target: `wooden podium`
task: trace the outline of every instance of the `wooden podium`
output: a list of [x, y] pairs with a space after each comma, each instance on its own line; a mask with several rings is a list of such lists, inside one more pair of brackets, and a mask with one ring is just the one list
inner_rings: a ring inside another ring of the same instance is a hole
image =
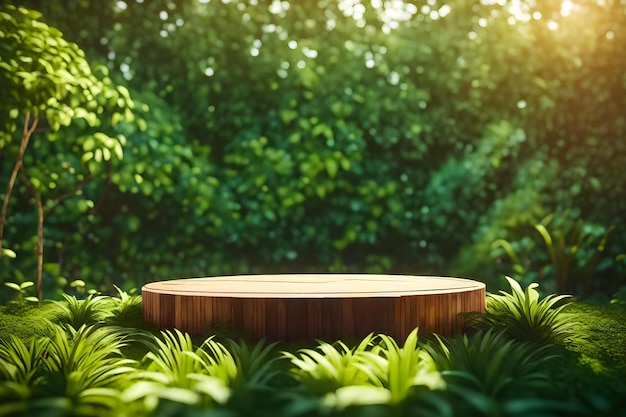
[[347, 337], [361, 338], [372, 332], [386, 334], [402, 342], [415, 327], [419, 327], [420, 333], [427, 332], [449, 335], [460, 329], [462, 322], [458, 313], [484, 312], [486, 288], [484, 283], [466, 279], [446, 277], [356, 274], [283, 274], [279, 275], [246, 275], [182, 279], [149, 283], [142, 288], [144, 320], [165, 329], [175, 328], [197, 336], [206, 334], [207, 328], [214, 323], [228, 323], [232, 328], [249, 331], [255, 341], [265, 337], [269, 340], [307, 340], [320, 339], [332, 341]]

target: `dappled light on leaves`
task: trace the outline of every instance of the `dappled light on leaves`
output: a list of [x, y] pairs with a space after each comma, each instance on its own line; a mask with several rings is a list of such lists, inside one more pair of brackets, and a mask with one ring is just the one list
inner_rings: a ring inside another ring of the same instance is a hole
[[[295, 1], [191, 0], [163, 1], [111, 0], [100, 4], [71, 0], [64, 5], [38, 0], [25, 1], [82, 50], [90, 63], [106, 65], [107, 86], [120, 85], [113, 94], [67, 127], [68, 118], [58, 120], [63, 132], [37, 132], [43, 138], [25, 155], [35, 188], [53, 194], [81, 187], [80, 203], [55, 205], [55, 215], [46, 218], [48, 261], [60, 266], [47, 291], [55, 291], [55, 284], [89, 277], [95, 287], [117, 280], [141, 282], [170, 277], [273, 271], [365, 271], [468, 275], [498, 285], [497, 277], [515, 268], [492, 243], [504, 239], [517, 251], [526, 282], [538, 276], [553, 284], [556, 276], [532, 226], [546, 216], [570, 208], [588, 223], [623, 231], [625, 177], [620, 174], [626, 152], [623, 84], [626, 16], [623, 3], [590, 0], [518, 1]], [[18, 276], [33, 265], [33, 215], [27, 215], [28, 195], [24, 188], [9, 210], [20, 215], [9, 219], [6, 239], [16, 258], [3, 257], [12, 282], [29, 281]], [[621, 259], [626, 234], [614, 232], [607, 241], [594, 289], [615, 293], [626, 266]], [[125, 98], [132, 95], [135, 108], [110, 112], [105, 105]], [[20, 112], [6, 108], [7, 134], [15, 135]], [[44, 167], [61, 166], [56, 178], [38, 162], [40, 155], [51, 155]], [[12, 161], [17, 153], [13, 138], [2, 156]], [[107, 125], [102, 137], [87, 128], [95, 122]], [[67, 154], [56, 150], [53, 143], [67, 143]]]

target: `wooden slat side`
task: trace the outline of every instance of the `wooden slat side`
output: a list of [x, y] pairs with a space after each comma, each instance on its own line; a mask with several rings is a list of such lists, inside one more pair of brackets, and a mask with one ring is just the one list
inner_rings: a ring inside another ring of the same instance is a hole
[[255, 314], [254, 327], [254, 335], [255, 340], [260, 340], [266, 336], [266, 299], [259, 298], [253, 300]]
[[441, 316], [440, 312], [441, 308], [441, 295], [434, 295], [432, 300], [433, 304], [433, 308], [434, 314], [432, 318], [431, 325], [432, 331], [437, 333], [441, 333], [441, 329], [440, 322]]
[[174, 297], [174, 327], [179, 329], [182, 323], [182, 296], [176, 295]]
[[409, 334], [414, 328], [413, 323], [412, 310], [411, 306], [412, 302], [411, 297], [407, 296], [402, 299], [403, 306], [404, 320], [404, 328], [401, 334], [399, 334], [397, 338], [397, 342], [401, 345], [403, 344]]
[[354, 304], [354, 299], [350, 298], [342, 299], [341, 331], [342, 337], [356, 337], [355, 317]]
[[342, 338], [343, 326], [343, 319], [344, 321], [343, 313], [344, 299], [328, 299], [327, 301], [328, 307], [325, 308], [329, 310], [331, 323], [330, 324], [330, 339], [334, 341]]
[[278, 320], [277, 316], [278, 304], [278, 300], [269, 298], [265, 300], [265, 336], [268, 340], [273, 341], [278, 340]]
[[321, 299], [307, 299], [307, 339], [311, 339], [320, 338], [322, 331], [322, 322], [321, 303]]
[[424, 327], [424, 332], [432, 332], [436, 313], [436, 306], [433, 300], [433, 296], [429, 297], [425, 297], [426, 309], [426, 321]]
[[280, 341], [287, 340], [287, 314], [286, 303], [285, 299], [276, 299], [276, 326], [277, 324], [276, 340]]
[[394, 318], [396, 331], [395, 332], [395, 339], [398, 340], [404, 337], [406, 330], [404, 310], [404, 297], [400, 297], [395, 299], [394, 300]]
[[195, 330], [196, 325], [195, 320], [195, 307], [194, 298], [196, 298], [192, 296], [188, 296], [183, 298], [182, 302], [183, 304], [183, 309], [185, 313], [184, 317], [185, 327], [185, 331], [192, 336], [197, 336], [197, 332], [196, 334]]
[[479, 292], [480, 312], [484, 313], [486, 308], [486, 288], [482, 288], [477, 291]]
[[435, 296], [435, 314], [433, 324], [434, 332], [441, 334], [443, 331], [443, 327], [442, 320], [444, 316], [443, 313], [444, 294], [439, 294]]
[[202, 301], [203, 305], [202, 314], [203, 320], [202, 331], [203, 335], [208, 335], [208, 330], [213, 322], [213, 297], [202, 297]]
[[320, 329], [319, 338], [320, 338], [329, 342], [336, 340], [333, 330], [333, 299], [320, 299]]
[[203, 302], [202, 297], [197, 296], [193, 297], [194, 311], [193, 324], [194, 334], [198, 336], [203, 336], [204, 323], [203, 306]]
[[418, 334], [421, 334], [421, 330], [422, 330], [420, 325], [422, 321], [420, 315], [420, 299], [416, 296], [412, 296], [410, 299], [410, 306], [412, 319], [411, 326], [411, 331], [417, 328], [418, 330]]
[[142, 316], [144, 320], [148, 323], [155, 324], [154, 311], [155, 313], [155, 306], [151, 298], [151, 293], [145, 289], [142, 289]]
[[244, 331], [249, 332], [254, 336], [254, 323], [255, 317], [254, 304], [251, 299], [246, 299], [242, 306], [242, 325]]
[[207, 326], [214, 322], [224, 322], [234, 330], [248, 328], [256, 339], [268, 336], [275, 340], [310, 340], [314, 338], [321, 338], [331, 341], [347, 337], [362, 337], [371, 332], [388, 334], [400, 341], [415, 327], [420, 327], [420, 333], [435, 331], [443, 335], [450, 335], [461, 329], [460, 313], [471, 311], [484, 312], [486, 288], [477, 284], [473, 289], [460, 292], [444, 292], [440, 294], [424, 294], [387, 297], [352, 297], [308, 298], [294, 299], [274, 297], [267, 298], [213, 297], [208, 294], [199, 296], [197, 291], [187, 293], [180, 291], [180, 285], [167, 282], [168, 287], [177, 289], [177, 294], [168, 294], [161, 289], [154, 291], [146, 287], [142, 289], [144, 319], [163, 328], [177, 327], [194, 335], [203, 335]]
[[416, 312], [416, 327], [420, 330], [418, 330], [420, 334], [424, 332], [423, 324], [425, 320], [425, 308], [422, 296], [412, 296], [412, 302], [414, 303]]
[[357, 338], [362, 338], [375, 331], [375, 320], [374, 322], [375, 315], [374, 306], [372, 299], [364, 298], [359, 298], [357, 299], [353, 299], [355, 316], [355, 329]]
[[448, 336], [452, 336], [454, 332], [454, 321], [456, 315], [454, 311], [455, 307], [454, 302], [454, 294], [445, 294], [445, 298], [446, 300], [445, 305], [446, 323], [446, 331]]
[[394, 311], [393, 299], [389, 298], [378, 298], [379, 307], [378, 305], [380, 315], [377, 318], [377, 324], [380, 328], [380, 332], [388, 335], [395, 338]]
[[229, 300], [231, 319], [230, 325], [235, 329], [244, 330], [250, 330], [246, 326], [244, 322], [243, 316], [244, 304], [248, 301], [240, 298], [230, 298]]
[[307, 335], [308, 329], [307, 321], [308, 323], [307, 314], [307, 301], [304, 299], [286, 299], [285, 302], [286, 306], [287, 326], [287, 340], [303, 341], [308, 339]]
[[385, 326], [387, 334], [388, 334], [394, 338], [396, 337], [395, 312], [395, 304], [393, 298], [386, 298], [385, 301]]
[[454, 328], [453, 333], [459, 333], [462, 329], [462, 301], [463, 294], [459, 293], [455, 293], [455, 307], [454, 312], [455, 310], [455, 314], [454, 323], [453, 321]]
[[171, 295], [163, 296], [165, 295], [160, 295], [162, 310], [162, 320], [165, 324], [165, 327], [171, 329], [175, 327], [176, 310], [175, 309], [175, 296]]

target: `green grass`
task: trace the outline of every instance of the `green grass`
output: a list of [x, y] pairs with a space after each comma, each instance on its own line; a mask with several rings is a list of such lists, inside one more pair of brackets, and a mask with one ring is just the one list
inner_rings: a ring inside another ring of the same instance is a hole
[[[137, 417], [159, 415], [171, 406], [181, 415], [193, 415], [206, 411], [206, 403], [216, 415], [274, 415], [278, 416], [357, 415], [425, 415], [429, 416], [486, 415], [520, 416], [525, 415], [568, 415], [573, 409], [574, 415], [597, 416], [621, 416], [626, 412], [626, 305], [572, 302], [566, 309], [568, 317], [579, 322], [587, 341], [551, 346], [549, 355], [555, 354], [554, 359], [536, 361], [537, 354], [528, 353], [526, 359], [538, 363], [539, 371], [549, 377], [548, 386], [540, 390], [541, 396], [522, 393], [526, 388], [511, 390], [502, 398], [474, 389], [472, 384], [456, 384], [446, 376], [448, 387], [436, 390], [420, 386], [412, 379], [411, 366], [420, 351], [417, 343], [409, 349], [401, 349], [403, 341], [377, 342], [359, 362], [363, 366], [367, 359], [376, 359], [376, 363], [391, 363], [394, 358], [385, 352], [408, 352], [413, 355], [404, 365], [398, 362], [397, 371], [406, 371], [404, 388], [397, 400], [378, 405], [378, 396], [387, 386], [384, 378], [376, 385], [327, 387], [323, 395], [303, 394], [302, 386], [293, 373], [293, 363], [278, 352], [288, 352], [299, 357], [312, 349], [322, 354], [319, 343], [281, 342], [261, 360], [252, 360], [259, 355], [240, 344], [235, 349], [227, 337], [222, 335], [224, 345], [234, 356], [228, 363], [228, 369], [251, 368], [246, 379], [257, 380], [252, 376], [267, 360], [281, 355], [284, 359], [272, 362], [269, 371], [272, 375], [269, 380], [260, 379], [254, 384], [237, 384], [227, 378], [217, 385], [218, 374], [203, 371], [201, 376], [195, 371], [189, 374], [197, 398], [211, 397], [217, 388], [225, 390], [219, 403], [188, 399], [188, 404], [175, 399], [184, 392], [159, 382], [161, 377], [155, 374], [155, 380], [144, 382], [125, 394], [133, 406], [143, 410], [143, 404], [153, 402], [156, 388], [160, 404], [154, 413], [137, 413]], [[61, 328], [51, 323], [63, 323], [63, 315], [57, 304], [45, 303], [41, 306], [13, 304], [0, 307], [0, 340], [8, 340], [11, 334], [26, 342], [31, 337], [47, 337], [54, 340]], [[145, 359], [149, 347], [136, 340], [161, 334], [142, 320], [140, 306], [133, 304], [122, 315], [96, 323], [96, 328], [109, 326], [112, 331], [121, 331], [126, 337], [126, 346], [120, 346], [121, 359], [134, 359], [140, 372], [153, 370]], [[217, 352], [209, 350], [202, 357], [209, 363], [209, 356], [217, 358], [230, 355], [225, 350]], [[341, 352], [357, 348], [359, 341], [346, 338]], [[451, 370], [440, 366], [439, 372], [457, 374], [463, 369], [451, 364]], [[506, 378], [506, 367], [490, 366], [494, 373]], [[194, 338], [188, 350], [194, 353], [201, 344]], [[190, 353], [182, 353], [177, 363], [191, 358]], [[492, 345], [504, 349], [506, 343], [496, 341]], [[493, 354], [486, 354], [487, 365], [493, 361]], [[366, 371], [373, 373], [377, 368], [368, 365]], [[420, 345], [427, 338], [420, 334]], [[380, 373], [391, 378], [393, 373]], [[237, 362], [242, 357], [250, 359]]]
[[[554, 362], [551, 371], [559, 392], [562, 397], [581, 399], [585, 401], [598, 402], [600, 406], [608, 399], [618, 399], [626, 397], [626, 305], [614, 304], [595, 305], [576, 302], [569, 307], [569, 312], [573, 317], [577, 317], [586, 333], [587, 341], [581, 344], [568, 346], [568, 351]], [[612, 409], [607, 409], [607, 415], [611, 415]]]

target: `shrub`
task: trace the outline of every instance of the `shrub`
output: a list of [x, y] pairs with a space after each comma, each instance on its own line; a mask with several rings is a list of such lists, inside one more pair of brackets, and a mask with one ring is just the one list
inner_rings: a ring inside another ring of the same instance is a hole
[[466, 389], [478, 391], [492, 398], [502, 398], [516, 396], [521, 392], [527, 392], [548, 386], [549, 381], [546, 375], [540, 371], [542, 366], [554, 356], [549, 355], [547, 346], [539, 347], [528, 342], [520, 342], [509, 339], [505, 334], [491, 329], [485, 332], [480, 331], [471, 336], [459, 335], [454, 338], [446, 339], [437, 338], [438, 344], [428, 344], [424, 347], [430, 354], [445, 380], [451, 385], [450, 389], [462, 390]]
[[74, 296], [63, 294], [64, 302], [52, 301], [60, 307], [61, 313], [58, 317], [59, 321], [77, 329], [84, 325], [90, 325], [101, 324], [107, 317], [111, 315], [111, 309], [112, 307], [110, 298], [102, 296], [96, 296], [92, 294], [88, 295], [85, 299], [79, 300]]
[[120, 349], [124, 346], [124, 337], [114, 330], [83, 326], [76, 329], [68, 326], [67, 330], [55, 325], [55, 333], [49, 338], [32, 338], [27, 344], [14, 336], [0, 346], [0, 363], [2, 367], [0, 386], [0, 396], [4, 403], [0, 411], [28, 415], [42, 415], [46, 413], [65, 415], [101, 415], [111, 413], [121, 405], [120, 392], [130, 381], [129, 375], [135, 371], [134, 361], [122, 358]]
[[562, 301], [571, 297], [566, 295], [549, 295], [541, 299], [537, 290], [538, 284], [533, 282], [523, 291], [518, 282], [509, 277], [505, 277], [511, 286], [511, 292], [500, 291], [500, 294], [487, 294], [486, 313], [473, 316], [470, 320], [470, 324], [480, 329], [494, 329], [502, 332], [510, 338], [520, 341], [535, 342], [541, 344], [562, 344], [573, 341], [582, 341], [583, 337], [581, 326], [571, 316], [563, 312], [567, 304], [556, 306]]
[[361, 362], [363, 369], [367, 371], [375, 385], [379, 384], [390, 391], [390, 402], [396, 404], [406, 399], [412, 389], [419, 385], [432, 389], [444, 388], [445, 386], [431, 356], [418, 346], [418, 329], [416, 328], [408, 335], [404, 344], [401, 348], [393, 338], [383, 334], [379, 335], [380, 341], [378, 348], [363, 353]]
[[142, 318], [142, 297], [139, 295], [131, 295], [128, 293], [115, 286], [118, 296], [110, 298], [110, 310], [106, 318], [107, 322], [112, 323], [133, 323], [137, 321], [137, 319]]
[[291, 361], [293, 375], [307, 390], [309, 394], [320, 395], [335, 391], [341, 387], [350, 386], [366, 385], [371, 377], [362, 365], [360, 359], [364, 352], [373, 348], [374, 336], [371, 334], [366, 337], [355, 347], [351, 349], [342, 341], [338, 341], [333, 344], [320, 341], [316, 349], [300, 349], [296, 355], [290, 352], [282, 352], [283, 356]]

